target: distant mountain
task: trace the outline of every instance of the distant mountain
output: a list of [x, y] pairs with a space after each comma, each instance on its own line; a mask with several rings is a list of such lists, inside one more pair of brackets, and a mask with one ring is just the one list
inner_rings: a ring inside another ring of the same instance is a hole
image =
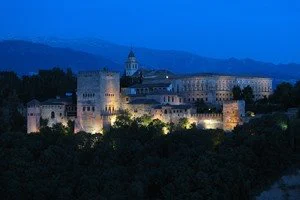
[[[279, 80], [300, 80], [300, 64], [275, 64], [257, 61], [250, 59], [237, 59], [233, 58], [227, 59], [217, 59], [204, 57], [194, 54], [182, 51], [166, 50], [157, 50], [145, 48], [135, 47], [134, 50], [138, 60], [141, 64], [149, 68], [160, 69], [166, 69], [178, 73], [210, 72], [217, 73], [222, 73], [238, 75], [252, 75], [273, 77]], [[99, 39], [74, 39], [70, 40], [54, 38], [35, 38], [34, 41], [44, 43], [53, 46], [62, 47], [66, 47], [102, 56], [117, 63], [122, 66], [131, 47], [110, 43]]]
[[[0, 42], [0, 69], [12, 69], [21, 72], [35, 71], [40, 68], [49, 68], [55, 66], [60, 66], [64, 68], [70, 67], [75, 71], [86, 69], [98, 69], [104, 66], [120, 71], [124, 71], [124, 63], [131, 47], [119, 45], [96, 39], [86, 39], [70, 40], [54, 38], [35, 38], [30, 40], [33, 42], [17, 41], [6, 41]], [[182, 51], [166, 50], [158, 50], [138, 47], [134, 47], [134, 51], [138, 60], [142, 66], [152, 69], [166, 69], [176, 73], [193, 73], [197, 72], [214, 73], [219, 73], [235, 75], [246, 75], [265, 76], [275, 78], [277, 82], [282, 81], [288, 81], [293, 82], [300, 79], [300, 64], [276, 64], [261, 62], [250, 59], [237, 59], [233, 58], [227, 59], [216, 59], [204, 57], [194, 54]]]
[[47, 45], [17, 40], [8, 40], [6, 41], [0, 41], [0, 70], [11, 70], [15, 71], [20, 74], [27, 74], [31, 72], [36, 72], [40, 69], [47, 69], [58, 66], [64, 69], [68, 68], [72, 68], [73, 71], [83, 70], [96, 69], [102, 68], [106, 66], [118, 71], [121, 67], [116, 63], [99, 55], [95, 55], [88, 53], [72, 50], [67, 48], [63, 48], [51, 47]]

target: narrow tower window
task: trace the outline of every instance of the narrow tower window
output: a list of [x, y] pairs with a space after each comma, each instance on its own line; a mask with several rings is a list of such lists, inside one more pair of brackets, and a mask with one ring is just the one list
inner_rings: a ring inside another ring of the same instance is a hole
[[55, 118], [55, 114], [52, 110], [51, 114], [51, 118], [54, 119]]

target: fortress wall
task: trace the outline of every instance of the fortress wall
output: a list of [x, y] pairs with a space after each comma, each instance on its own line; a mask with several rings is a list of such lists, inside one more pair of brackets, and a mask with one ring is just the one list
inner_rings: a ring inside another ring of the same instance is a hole
[[153, 105], [149, 104], [124, 104], [123, 106], [124, 110], [125, 110], [129, 111], [134, 118], [144, 116], [142, 115], [146, 115], [151, 116], [151, 112], [152, 108]]
[[107, 71], [108, 70], [99, 70], [97, 71], [80, 72], [78, 75], [77, 84], [77, 119], [75, 122], [76, 125], [75, 132], [83, 131], [93, 133], [101, 133], [106, 125], [106, 121], [103, 116], [109, 115], [117, 112], [120, 108], [120, 78], [119, 73]]
[[100, 76], [100, 96], [99, 100], [100, 104], [100, 109], [102, 113], [108, 112], [112, 112], [120, 110], [120, 78], [119, 73], [111, 72], [107, 71], [103, 71]]
[[84, 131], [94, 133], [102, 131], [102, 123], [100, 115], [101, 113], [101, 109], [99, 104], [100, 96], [100, 77], [101, 71], [87, 71], [85, 72], [79, 72], [77, 80], [77, 118], [75, 122], [75, 132]]
[[65, 126], [67, 126], [68, 119], [67, 116], [63, 116], [65, 115], [65, 106], [63, 105], [42, 105], [41, 108], [41, 115], [42, 119], [47, 119], [48, 121], [48, 126], [52, 127], [53, 125], [57, 123], [61, 123]]
[[38, 132], [39, 132], [40, 126], [40, 120], [41, 114], [40, 105], [31, 105], [27, 107], [27, 133]]
[[223, 127], [223, 115], [221, 114], [212, 114], [208, 113], [206, 114], [194, 114], [190, 117], [189, 121], [192, 123], [195, 123], [198, 128], [207, 129], [222, 129]]
[[251, 77], [233, 76], [211, 75], [203, 75], [195, 76], [191, 75], [186, 77], [179, 77], [171, 81], [174, 88], [174, 92], [179, 93], [184, 97], [185, 103], [192, 103], [199, 99], [203, 99], [204, 102], [216, 105], [222, 105], [224, 101], [232, 100], [233, 96], [232, 91], [233, 87], [237, 85], [243, 89], [249, 85], [253, 90], [255, 100], [261, 99], [265, 97], [269, 97], [272, 93], [272, 78]]
[[245, 101], [241, 100], [239, 101], [233, 101], [227, 102], [223, 104], [223, 129], [226, 131], [230, 131], [234, 129], [237, 125], [241, 125], [243, 123], [245, 116]]

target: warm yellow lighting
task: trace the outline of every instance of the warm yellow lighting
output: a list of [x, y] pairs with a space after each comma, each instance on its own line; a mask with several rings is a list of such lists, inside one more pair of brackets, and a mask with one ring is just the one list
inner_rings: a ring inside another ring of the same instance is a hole
[[162, 131], [163, 129], [163, 134], [165, 134], [165, 135], [169, 133], [169, 131], [167, 127], [163, 127]]
[[113, 115], [110, 120], [111, 126], [113, 126], [115, 124], [117, 117], [116, 115]]
[[215, 120], [203, 120], [203, 124], [205, 129], [217, 129], [218, 125], [219, 122]]

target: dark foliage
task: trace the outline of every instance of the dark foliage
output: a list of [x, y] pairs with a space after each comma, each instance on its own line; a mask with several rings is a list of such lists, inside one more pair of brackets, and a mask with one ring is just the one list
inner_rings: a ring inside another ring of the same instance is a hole
[[247, 104], [253, 103], [253, 101], [254, 97], [252, 88], [248, 85], [249, 86], [245, 87], [242, 91], [242, 94], [243, 98]]
[[220, 113], [221, 111], [220, 107], [218, 110], [215, 106], [208, 105], [205, 103], [203, 99], [197, 99], [195, 103], [194, 104], [194, 105], [196, 109], [196, 111], [198, 114], [203, 113]]
[[233, 99], [236, 100], [242, 100], [243, 98], [243, 96], [241, 88], [238, 86], [234, 86], [232, 90], [233, 95]]
[[142, 83], [142, 77], [130, 77], [123, 75], [120, 80], [120, 84], [122, 88], [124, 88], [137, 84]]
[[248, 86], [242, 89], [238, 86], [234, 86], [232, 90], [233, 95], [233, 99], [236, 100], [246, 100], [244, 101], [248, 104], [253, 103], [254, 96], [253, 94], [253, 90], [248, 84]]
[[66, 92], [69, 92], [75, 94], [76, 84], [76, 77], [69, 68], [65, 71], [58, 68], [54, 68], [50, 70], [40, 70], [37, 75], [29, 76], [18, 77], [15, 72], [0, 72], [0, 123], [0, 132], [11, 131], [25, 131], [25, 123], [26, 107], [26, 103], [34, 98], [35, 98], [41, 101], [58, 96], [64, 96]]
[[226, 136], [222, 130], [212, 130], [206, 131], [193, 129], [189, 130], [179, 130], [167, 135], [163, 135], [162, 128], [163, 124], [158, 121], [149, 122], [148, 126], [144, 126], [142, 120], [132, 120], [125, 115], [117, 120], [118, 124], [109, 131], [103, 135], [93, 135], [85, 133], [79, 133], [75, 135], [66, 134], [67, 129], [59, 125], [52, 128], [44, 127], [39, 134], [27, 135], [23, 133], [13, 132], [0, 134], [0, 194], [3, 199], [141, 199], [250, 199], [252, 191], [275, 176], [289, 164], [289, 157], [291, 152], [287, 130], [284, 123], [289, 123], [284, 116], [276, 116], [266, 117], [259, 121], [253, 121], [236, 129], [233, 136]]
[[284, 82], [278, 85], [271, 96], [268, 98], [261, 99], [255, 102], [246, 104], [246, 110], [255, 112], [256, 113], [268, 113], [287, 110], [289, 108], [295, 107], [299, 107], [300, 105], [300, 81], [299, 81], [294, 85]]
[[0, 72], [1, 95], [5, 98], [9, 97], [9, 95], [14, 94], [21, 102], [26, 103], [36, 97], [39, 100], [44, 100], [58, 96], [56, 95], [63, 96], [67, 92], [75, 92], [76, 88], [76, 78], [71, 69], [64, 71], [57, 67], [50, 70], [40, 70], [37, 75], [19, 77], [13, 72]]

